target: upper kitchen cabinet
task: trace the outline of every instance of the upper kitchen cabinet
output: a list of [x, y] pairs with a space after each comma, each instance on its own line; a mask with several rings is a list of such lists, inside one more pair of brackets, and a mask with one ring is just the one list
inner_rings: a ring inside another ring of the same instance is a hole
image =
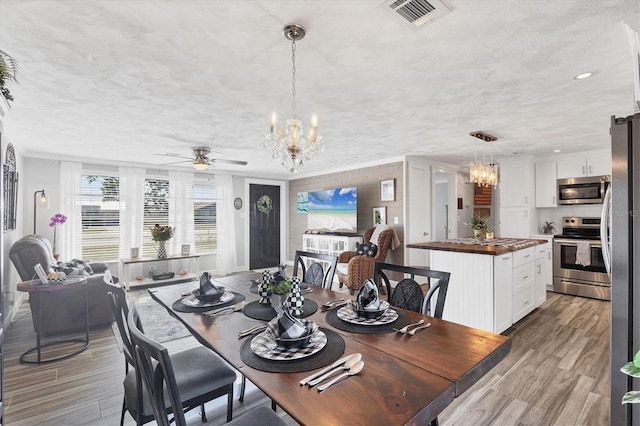
[[539, 162], [535, 163], [535, 206], [539, 208], [542, 207], [557, 207], [557, 178], [556, 161], [547, 161], [545, 162]]
[[530, 175], [531, 165], [529, 160], [519, 161], [503, 161], [500, 162], [499, 192], [500, 202], [500, 207], [520, 207], [529, 206], [531, 200], [529, 191], [530, 183]]
[[591, 151], [566, 158], [558, 159], [557, 164], [557, 179], [561, 179], [588, 176], [611, 175], [611, 153], [607, 150], [599, 150], [597, 151]]

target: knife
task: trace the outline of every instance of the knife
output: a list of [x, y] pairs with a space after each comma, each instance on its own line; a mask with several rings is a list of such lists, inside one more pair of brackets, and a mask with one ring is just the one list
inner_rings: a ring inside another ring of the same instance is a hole
[[348, 355], [341, 358], [336, 361], [332, 364], [313, 374], [303, 379], [299, 382], [300, 386], [304, 386], [310, 381], [320, 376], [321, 375], [326, 373], [332, 369], [341, 365], [345, 363], [353, 354], [352, 355]]

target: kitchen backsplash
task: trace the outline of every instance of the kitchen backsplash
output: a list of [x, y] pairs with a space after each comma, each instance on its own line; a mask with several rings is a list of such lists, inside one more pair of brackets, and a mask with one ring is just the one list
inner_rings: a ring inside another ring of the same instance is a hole
[[566, 206], [561, 206], [554, 208], [540, 208], [536, 209], [538, 218], [538, 227], [537, 231], [540, 232], [544, 222], [555, 222], [556, 231], [553, 233], [561, 233], [562, 229], [562, 217], [601, 217], [602, 204], [582, 204], [584, 205]]

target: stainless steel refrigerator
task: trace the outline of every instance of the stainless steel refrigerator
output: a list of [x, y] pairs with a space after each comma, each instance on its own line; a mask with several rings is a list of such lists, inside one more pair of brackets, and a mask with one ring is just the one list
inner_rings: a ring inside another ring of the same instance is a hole
[[[640, 404], [621, 404], [621, 397], [629, 390], [640, 390], [640, 380], [631, 378], [620, 372], [620, 368], [632, 359], [636, 352], [640, 351], [640, 113], [624, 118], [612, 117], [611, 123], [612, 157], [612, 174], [610, 200], [605, 200], [603, 207], [603, 217], [609, 219], [602, 224], [604, 232], [602, 232], [605, 263], [610, 265], [611, 287], [611, 425], [633, 424], [640, 424]], [[607, 221], [610, 226], [607, 231]]]

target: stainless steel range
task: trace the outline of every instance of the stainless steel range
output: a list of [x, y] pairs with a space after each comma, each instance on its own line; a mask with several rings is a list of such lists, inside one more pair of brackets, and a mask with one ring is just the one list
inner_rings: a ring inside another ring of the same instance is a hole
[[605, 267], [600, 238], [600, 227], [601, 219], [597, 217], [564, 217], [562, 221], [562, 234], [554, 236], [554, 257], [553, 264], [554, 276], [553, 287], [556, 292], [605, 300], [611, 300], [611, 285]]

